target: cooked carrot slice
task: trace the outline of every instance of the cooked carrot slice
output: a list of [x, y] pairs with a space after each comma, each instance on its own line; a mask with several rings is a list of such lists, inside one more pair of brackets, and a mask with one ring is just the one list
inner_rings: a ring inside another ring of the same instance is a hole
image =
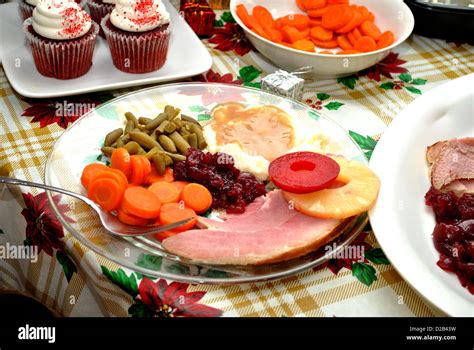
[[151, 163], [145, 156], [139, 156], [141, 161], [142, 161], [143, 167], [143, 179], [142, 184], [146, 183], [148, 178], [150, 177], [151, 172], [152, 168]]
[[278, 30], [273, 27], [269, 26], [263, 26], [263, 29], [270, 39], [272, 41], [277, 43], [281, 43], [283, 40], [282, 33]]
[[127, 178], [129, 178], [131, 174], [132, 165], [131, 164], [130, 155], [126, 148], [118, 148], [113, 151], [111, 158], [111, 168], [119, 170], [123, 172]]
[[274, 20], [272, 15], [269, 10], [262, 6], [258, 5], [253, 8], [252, 14], [253, 16], [260, 24], [263, 28], [265, 26], [274, 27], [275, 23], [275, 20]]
[[375, 20], [375, 17], [373, 13], [371, 12], [370, 11], [367, 17], [367, 21], [368, 20], [372, 22], [376, 21]]
[[316, 26], [320, 26], [322, 22], [322, 20], [321, 19], [311, 18], [309, 20], [309, 27], [311, 27], [311, 28]]
[[187, 208], [183, 205], [178, 203], [169, 203], [163, 205], [159, 218], [161, 224], [164, 225], [175, 223], [179, 221], [191, 218], [192, 220], [177, 228], [174, 228], [173, 231], [182, 232], [193, 228], [196, 223], [196, 219], [197, 215], [193, 209]]
[[205, 187], [199, 184], [195, 183], [190, 183], [185, 186], [181, 193], [181, 198], [184, 202], [186, 206], [192, 209], [198, 213], [203, 213], [207, 211], [211, 207], [212, 203], [212, 196], [209, 190]]
[[362, 23], [364, 18], [363, 17], [361, 13], [357, 10], [356, 11], [355, 9], [353, 18], [345, 25], [341, 28], [336, 31], [339, 33], [346, 33], [351, 31]]
[[325, 42], [316, 40], [313, 38], [312, 37], [312, 41], [317, 47], [324, 48], [328, 49], [337, 48], [338, 46], [337, 40], [335, 39], [328, 41]]
[[157, 182], [152, 184], [148, 189], [158, 196], [159, 199], [162, 204], [169, 203], [177, 203], [180, 198], [180, 192], [176, 186], [171, 183], [167, 182]]
[[382, 34], [380, 30], [373, 22], [367, 20], [361, 24], [360, 28], [363, 35], [371, 37], [376, 41], [380, 39], [380, 37]]
[[107, 168], [106, 170], [98, 172], [94, 177], [92, 180], [93, 181], [97, 179], [104, 178], [109, 178], [115, 180], [120, 186], [123, 192], [127, 187], [128, 185], [128, 181], [124, 174], [120, 171], [116, 169]]
[[364, 6], [358, 6], [358, 10], [360, 14], [361, 14], [363, 19], [361, 23], [361, 25], [363, 21], [368, 20], [369, 16], [369, 10]]
[[125, 224], [133, 226], [146, 226], [148, 223], [148, 219], [141, 218], [127, 213], [124, 211], [119, 209], [117, 213], [117, 216], [120, 221]]
[[348, 38], [350, 43], [351, 43], [352, 46], [354, 46], [356, 42], [356, 38], [354, 36], [353, 32], [348, 32], [350, 33], [346, 33], [347, 38]]
[[311, 37], [317, 40], [322, 41], [329, 41], [333, 39], [333, 31], [326, 29], [321, 26], [316, 26], [311, 29], [310, 33]]
[[305, 39], [301, 39], [303, 40], [299, 40], [293, 43], [293, 47], [298, 50], [309, 52], [315, 52], [315, 46], [313, 42], [309, 40]]
[[337, 39], [338, 45], [344, 50], [353, 50], [354, 48], [347, 37], [345, 35], [341, 35], [337, 37]]
[[251, 15], [249, 13], [246, 8], [244, 4], [240, 4], [236, 6], [236, 12], [239, 17], [245, 25], [246, 26], [250, 29], [252, 29], [255, 25], [255, 18]]
[[177, 188], [180, 194], [181, 194], [181, 193], [184, 188], [188, 183], [189, 182], [183, 181], [172, 181], [174, 182], [169, 182]]
[[174, 179], [173, 169], [169, 167], [167, 168], [166, 169], [164, 174], [160, 175], [156, 169], [157, 168], [153, 166], [151, 170], [151, 172], [146, 182], [148, 184], [152, 184], [156, 182], [172, 182], [176, 179]]
[[81, 182], [83, 186], [87, 189], [89, 184], [94, 177], [97, 173], [109, 169], [108, 167], [101, 163], [91, 163], [86, 166], [83, 170], [81, 176]]
[[124, 192], [119, 183], [115, 180], [111, 178], [101, 178], [92, 181], [89, 185], [88, 192], [88, 198], [98, 204], [103, 210], [108, 211], [112, 211], [118, 209], [120, 206]]
[[335, 54], [340, 55], [345, 55], [357, 54], [361, 53], [355, 50], [342, 50], [338, 52]]
[[288, 43], [292, 43], [292, 44], [297, 41], [303, 39], [303, 37], [300, 31], [293, 27], [289, 26], [284, 26], [281, 30], [283, 41], [284, 41]]
[[356, 51], [363, 52], [370, 52], [376, 50], [376, 43], [374, 39], [372, 37], [368, 36], [362, 36], [361, 38], [357, 39], [356, 43], [354, 47]]
[[351, 21], [354, 15], [354, 11], [347, 5], [337, 5], [331, 7], [326, 11], [322, 17], [322, 26], [326, 28], [326, 29], [335, 30], [339, 29], [346, 25], [350, 21]]
[[304, 0], [296, 0], [296, 3], [299, 8], [303, 11], [306, 11], [306, 9], [304, 5]]
[[291, 14], [293, 15], [289, 15], [279, 18], [280, 23], [284, 26], [288, 26], [293, 27], [300, 31], [304, 30], [309, 27], [309, 19], [306, 15], [300, 14]]
[[148, 219], [152, 219], [158, 217], [160, 213], [161, 203], [158, 197], [151, 191], [139, 186], [134, 187], [128, 187], [125, 191], [123, 195], [123, 199], [122, 206], [126, 212], [141, 218]]
[[329, 6], [319, 9], [307, 11], [307, 12], [311, 19], [312, 18], [320, 18], [329, 10], [331, 6]]
[[362, 38], [362, 35], [359, 30], [358, 28], [354, 28], [354, 30], [352, 32], [353, 35], [356, 40], [360, 38], [361, 36]]
[[327, 0], [303, 0], [304, 6], [307, 11], [312, 10], [320, 9], [325, 7], [327, 4]]
[[382, 49], [391, 45], [392, 45], [395, 40], [395, 38], [393, 32], [389, 31], [385, 31], [380, 37], [377, 43], [377, 49]]
[[271, 41], [271, 39], [266, 33], [263, 29], [263, 28], [259, 23], [259, 25], [252, 28], [252, 31], [256, 33], [258, 35], [270, 41]]
[[349, 0], [327, 0], [328, 5], [335, 5], [342, 4], [346, 5], [349, 4]]
[[142, 160], [140, 156], [136, 155], [131, 155], [133, 156], [130, 156], [132, 167], [132, 169], [130, 179], [130, 183], [136, 185], [140, 185], [145, 182], [144, 181], [144, 165]]

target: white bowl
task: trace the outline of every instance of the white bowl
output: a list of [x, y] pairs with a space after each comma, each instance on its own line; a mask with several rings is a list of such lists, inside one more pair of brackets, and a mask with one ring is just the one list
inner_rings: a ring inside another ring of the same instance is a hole
[[414, 17], [408, 6], [401, 0], [352, 0], [350, 4], [365, 5], [376, 17], [376, 23], [382, 31], [390, 30], [394, 33], [396, 41], [390, 46], [373, 52], [351, 55], [335, 55], [311, 53], [292, 49], [272, 42], [257, 35], [245, 26], [236, 13], [236, 6], [243, 3], [250, 12], [255, 5], [261, 5], [270, 10], [275, 18], [292, 13], [303, 13], [297, 6], [295, 0], [231, 0], [230, 7], [232, 14], [237, 22], [244, 30], [249, 39], [259, 52], [272, 61], [279, 67], [291, 72], [302, 67], [313, 66], [311, 76], [321, 78], [334, 78], [347, 76], [372, 66], [385, 58], [391, 50], [405, 41], [413, 31], [414, 25]]

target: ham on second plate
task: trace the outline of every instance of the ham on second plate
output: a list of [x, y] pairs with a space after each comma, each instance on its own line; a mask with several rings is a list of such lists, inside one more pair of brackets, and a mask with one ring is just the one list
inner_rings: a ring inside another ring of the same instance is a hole
[[168, 238], [163, 241], [163, 246], [171, 253], [202, 263], [220, 265], [257, 265], [283, 261], [305, 255], [313, 251], [337, 237], [351, 220], [320, 219], [304, 215], [291, 208], [285, 199], [281, 190], [274, 190], [248, 206], [245, 213], [238, 215], [226, 214], [224, 222], [199, 217], [199, 224], [202, 229], [190, 230]]

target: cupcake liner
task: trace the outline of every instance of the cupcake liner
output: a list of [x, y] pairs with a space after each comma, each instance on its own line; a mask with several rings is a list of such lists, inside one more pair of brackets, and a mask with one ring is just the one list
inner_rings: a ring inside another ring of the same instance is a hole
[[[91, 0], [86, 0], [90, 15], [93, 21], [99, 24], [100, 24], [103, 18], [108, 14], [110, 14], [115, 7], [115, 4], [102, 3], [100, 4]], [[101, 27], [100, 26], [99, 35], [105, 38], [105, 36], [103, 31]]]
[[32, 18], [27, 18], [23, 24], [23, 29], [30, 46], [36, 67], [40, 74], [49, 77], [60, 79], [74, 79], [87, 73], [92, 65], [92, 58], [99, 27], [96, 23], [92, 22], [92, 29], [82, 37], [75, 39], [62, 41], [56, 40], [51, 40], [30, 32], [30, 28], [32, 24]]
[[120, 70], [129, 73], [145, 73], [155, 71], [161, 68], [164, 64], [166, 60], [168, 51], [170, 35], [170, 30], [169, 26], [165, 29], [160, 31], [154, 30], [148, 32], [138, 33], [131, 33], [129, 34], [113, 30], [107, 27], [107, 21], [109, 20], [110, 14], [102, 19], [101, 25], [108, 43], [114, 65]]
[[[20, 0], [19, 5], [19, 10], [23, 21], [32, 16], [35, 6], [29, 4], [24, 0]], [[87, 4], [87, 0], [83, 0], [79, 3], [79, 6], [84, 10]]]

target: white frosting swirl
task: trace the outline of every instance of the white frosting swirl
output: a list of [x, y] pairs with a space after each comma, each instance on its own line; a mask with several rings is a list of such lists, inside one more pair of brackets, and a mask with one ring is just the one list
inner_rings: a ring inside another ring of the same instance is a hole
[[65, 40], [77, 38], [82, 36], [90, 30], [92, 23], [90, 16], [73, 0], [39, 0], [33, 12], [32, 18], [33, 20], [32, 25], [35, 32], [44, 37], [56, 40]]
[[132, 32], [142, 32], [154, 29], [170, 22], [170, 16], [161, 0], [116, 0], [116, 5], [110, 16], [110, 20], [114, 26], [122, 30]]

